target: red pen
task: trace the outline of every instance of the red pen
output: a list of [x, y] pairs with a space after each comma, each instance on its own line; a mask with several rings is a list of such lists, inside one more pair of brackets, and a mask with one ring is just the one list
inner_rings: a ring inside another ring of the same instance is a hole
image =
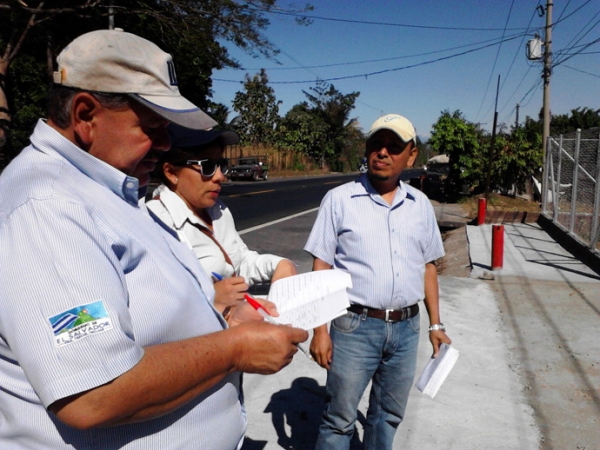
[[244, 297], [247, 302], [258, 312], [268, 321], [273, 324], [278, 324], [278, 323], [268, 312], [261, 304], [248, 294], [244, 294]]
[[[259, 313], [269, 322], [273, 324], [280, 325], [268, 312], [261, 304], [248, 294], [244, 294], [244, 299]], [[297, 344], [297, 346], [309, 359], [313, 359], [308, 352], [301, 344]]]

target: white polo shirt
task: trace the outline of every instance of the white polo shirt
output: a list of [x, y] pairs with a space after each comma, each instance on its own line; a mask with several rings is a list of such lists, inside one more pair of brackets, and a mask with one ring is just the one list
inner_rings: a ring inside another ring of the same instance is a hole
[[367, 174], [363, 174], [356, 180], [333, 189], [326, 194], [320, 206], [317, 218], [304, 249], [311, 254], [338, 269], [348, 272], [352, 278], [352, 287], [348, 291], [350, 302], [378, 309], [399, 308], [410, 306], [424, 299], [424, 282], [425, 264], [444, 256], [443, 244], [433, 208], [429, 200], [423, 193], [400, 181], [391, 205], [385, 201], [370, 183]]
[[79, 431], [62, 424], [46, 408], [56, 400], [105, 384], [132, 368], [143, 357], [144, 347], [188, 338], [221, 330], [226, 326], [209, 301], [214, 295], [212, 283], [188, 248], [150, 217], [146, 209], [137, 202], [137, 181], [81, 150], [40, 120], [31, 138], [31, 143], [0, 175], [0, 402], [0, 449], [43, 448], [209, 449], [237, 448], [245, 430], [246, 421], [239, 395], [240, 374], [232, 374], [202, 396], [171, 413], [142, 423]]

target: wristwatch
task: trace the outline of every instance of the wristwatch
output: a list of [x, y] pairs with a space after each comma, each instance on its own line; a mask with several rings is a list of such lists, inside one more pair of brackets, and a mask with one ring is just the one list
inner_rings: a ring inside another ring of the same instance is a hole
[[428, 327], [428, 330], [429, 332], [439, 330], [445, 331], [445, 327], [443, 323], [437, 323], [439, 324], [435, 324]]

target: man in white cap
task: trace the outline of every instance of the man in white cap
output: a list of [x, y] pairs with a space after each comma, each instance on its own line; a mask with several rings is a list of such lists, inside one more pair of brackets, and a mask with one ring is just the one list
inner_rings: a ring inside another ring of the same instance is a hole
[[260, 315], [244, 305], [233, 308], [224, 317], [212, 306], [213, 284], [192, 253], [138, 203], [138, 190], [144, 187], [160, 153], [170, 148], [166, 127], [171, 122], [190, 128], [207, 129], [216, 122], [179, 94], [172, 58], [146, 39], [117, 30], [100, 30], [78, 37], [59, 56], [47, 121], [39, 120], [28, 147], [0, 175], [0, 388], [0, 449], [26, 448], [232, 449], [241, 447], [246, 421], [240, 390], [240, 372], [273, 373], [287, 365], [308, 333], [300, 329], [264, 324]]
[[429, 334], [435, 357], [441, 343], [450, 343], [440, 318], [438, 281], [435, 260], [444, 255], [443, 245], [432, 206], [425, 195], [400, 180], [402, 170], [413, 165], [417, 155], [416, 132], [412, 124], [403, 116], [389, 113], [375, 121], [368, 134], [366, 152], [368, 171], [356, 180], [329, 191], [322, 201], [317, 218], [305, 248], [314, 257], [313, 270], [333, 269], [347, 271], [352, 276], [352, 288], [348, 289], [351, 305], [346, 314], [332, 321], [329, 333], [326, 324], [316, 329], [311, 344], [311, 352], [316, 361], [327, 370], [327, 400], [316, 449], [348, 449], [354, 430], [358, 404], [369, 382], [372, 386], [364, 432], [364, 448], [370, 450], [391, 449], [396, 430], [403, 418], [415, 371], [420, 326], [419, 301], [423, 300], [429, 315]]

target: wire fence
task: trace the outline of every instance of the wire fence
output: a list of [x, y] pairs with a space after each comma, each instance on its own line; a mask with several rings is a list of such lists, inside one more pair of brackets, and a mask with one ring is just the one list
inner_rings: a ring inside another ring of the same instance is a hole
[[552, 221], [560, 228], [598, 255], [600, 254], [600, 127], [587, 130], [578, 130], [572, 133], [548, 138], [544, 176], [544, 190], [542, 196], [542, 214]]

